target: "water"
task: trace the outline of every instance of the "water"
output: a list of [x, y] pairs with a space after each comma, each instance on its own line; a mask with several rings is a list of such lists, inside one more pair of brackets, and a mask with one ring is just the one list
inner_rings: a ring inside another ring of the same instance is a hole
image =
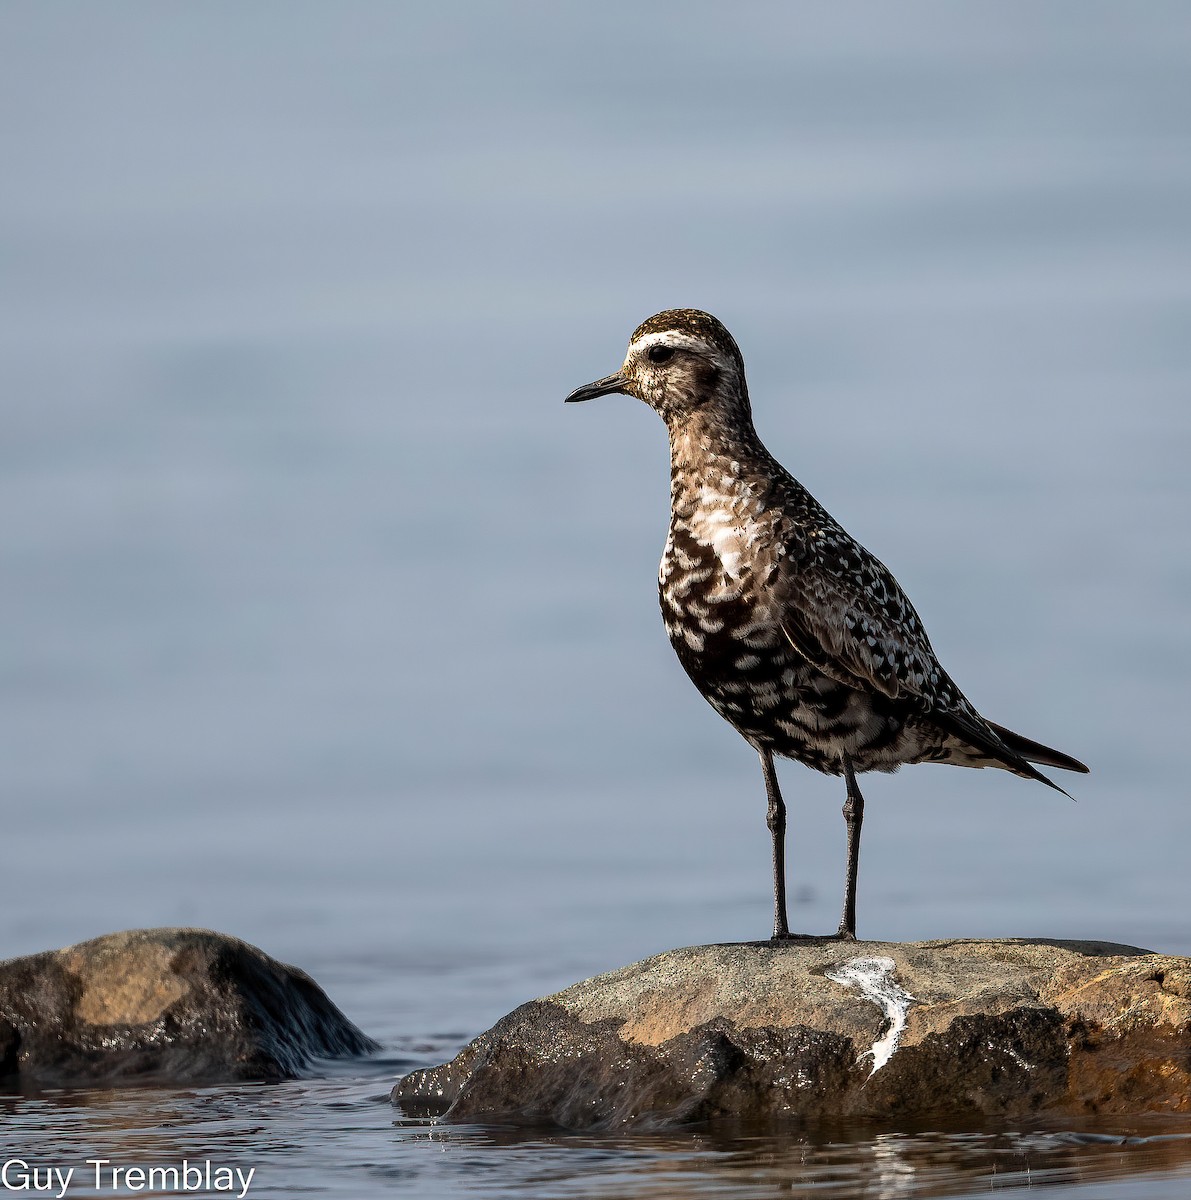
[[[225, 929], [307, 969], [385, 1049], [379, 1059], [283, 1086], [5, 1098], [5, 1146], [65, 1163], [86, 1149], [135, 1162], [194, 1149], [260, 1165], [253, 1193], [752, 1196], [811, 1185], [829, 1195], [947, 1194], [1034, 1185], [1116, 1200], [1187, 1193], [1186, 1124], [960, 1130], [694, 1131], [663, 1138], [601, 1138], [401, 1125], [383, 1097], [397, 1073], [444, 1057], [522, 1000], [670, 946], [762, 936], [770, 908], [761, 781], [751, 754], [689, 688], [661, 633], [653, 587], [667, 509], [664, 435], [654, 415], [623, 396], [568, 411], [565, 392], [616, 367], [633, 325], [668, 304], [701, 305], [723, 317], [744, 348], [761, 436], [840, 520], [890, 564], [919, 607], [948, 669], [989, 716], [1092, 762], [1073, 804], [1007, 776], [920, 767], [869, 781], [859, 925], [866, 937], [1090, 936], [1191, 954], [1185, 861], [1191, 822], [1182, 758], [1190, 676], [1191, 14], [1180, 4], [752, 5], [320, 5], [6, 6], [0, 13], [0, 579], [0, 757], [6, 812], [0, 955], [24, 954], [134, 925], [189, 924]], [[839, 784], [787, 765], [795, 926], [834, 928], [844, 863]]]

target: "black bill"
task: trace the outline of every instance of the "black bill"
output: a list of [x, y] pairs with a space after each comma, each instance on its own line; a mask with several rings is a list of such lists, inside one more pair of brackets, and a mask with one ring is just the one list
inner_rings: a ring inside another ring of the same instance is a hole
[[620, 371], [606, 377], [578, 388], [568, 395], [565, 399], [566, 403], [586, 401], [603, 395], [624, 392], [628, 382]]

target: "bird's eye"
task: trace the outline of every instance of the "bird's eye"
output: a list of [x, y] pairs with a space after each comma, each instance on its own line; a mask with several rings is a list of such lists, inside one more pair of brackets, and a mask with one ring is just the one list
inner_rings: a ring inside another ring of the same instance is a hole
[[656, 364], [664, 363], [673, 357], [675, 351], [673, 347], [664, 345], [653, 345], [647, 352], [647, 358], [652, 362]]

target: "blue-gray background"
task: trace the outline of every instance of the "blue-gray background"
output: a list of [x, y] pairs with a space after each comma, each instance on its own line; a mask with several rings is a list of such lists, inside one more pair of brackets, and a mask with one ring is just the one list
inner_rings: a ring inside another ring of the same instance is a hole
[[[0, 766], [3, 800], [0, 955], [30, 952], [128, 926], [197, 923], [236, 933], [312, 970], [356, 1019], [387, 1038], [477, 1030], [527, 996], [672, 945], [765, 936], [771, 917], [763, 791], [754, 755], [686, 683], [660, 629], [654, 579], [668, 511], [664, 430], [652, 413], [623, 396], [566, 410], [565, 392], [616, 367], [635, 323], [667, 305], [707, 307], [734, 331], [748, 362], [758, 428], [776, 455], [896, 574], [920, 608], [946, 666], [988, 716], [1090, 761], [1090, 778], [1065, 777], [1079, 803], [1000, 773], [921, 767], [868, 779], [860, 932], [882, 938], [994, 935], [1094, 936], [1191, 953], [1187, 772], [1191, 574], [1191, 9], [1182, 4], [315, 4], [279, 3], [4, 5], [0, 10]], [[823, 932], [837, 923], [843, 843], [839, 782], [786, 766], [796, 927]]]

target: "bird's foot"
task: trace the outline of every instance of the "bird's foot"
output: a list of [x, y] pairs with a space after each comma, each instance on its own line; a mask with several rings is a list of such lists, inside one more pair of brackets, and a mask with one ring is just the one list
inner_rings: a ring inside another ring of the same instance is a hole
[[858, 941], [855, 931], [847, 928], [842, 924], [831, 940], [854, 943]]

